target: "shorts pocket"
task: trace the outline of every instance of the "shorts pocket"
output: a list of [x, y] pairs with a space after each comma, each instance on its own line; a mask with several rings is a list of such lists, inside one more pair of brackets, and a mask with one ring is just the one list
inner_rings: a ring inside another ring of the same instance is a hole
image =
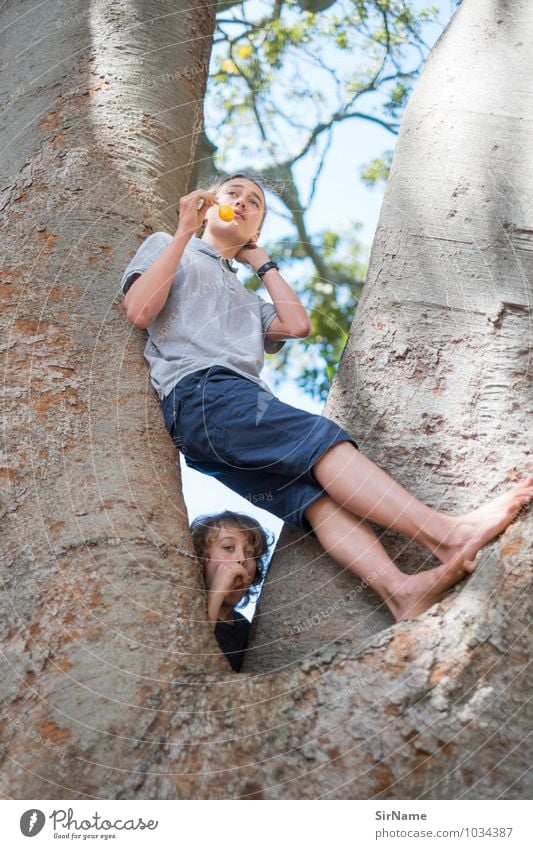
[[211, 424], [204, 431], [206, 445], [204, 458], [208, 460], [226, 464], [228, 463], [228, 442], [229, 434], [226, 428], [217, 424]]
[[262, 421], [259, 427], [252, 421], [243, 426], [236, 425], [229, 430], [226, 438], [225, 449], [229, 461], [240, 468], [247, 469], [264, 469], [278, 474], [278, 466], [283, 463], [285, 450], [284, 445], [284, 435], [276, 425]]
[[[178, 422], [175, 428], [175, 435], [174, 440], [184, 455], [186, 459], [196, 464], [211, 464], [228, 466], [228, 455], [227, 448], [228, 434], [227, 429], [215, 424], [209, 424], [206, 429], [205, 422], [194, 424], [189, 430], [185, 425]], [[175, 440], [179, 439], [179, 445]]]

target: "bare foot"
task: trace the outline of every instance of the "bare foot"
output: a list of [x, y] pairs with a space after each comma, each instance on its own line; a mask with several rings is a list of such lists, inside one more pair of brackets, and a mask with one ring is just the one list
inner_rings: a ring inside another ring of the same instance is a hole
[[475, 564], [464, 551], [446, 563], [432, 569], [413, 575], [403, 575], [403, 581], [398, 591], [386, 601], [397, 621], [412, 619], [442, 600], [450, 588], [475, 570]]
[[459, 517], [447, 517], [449, 528], [443, 542], [428, 546], [441, 561], [441, 566], [415, 575], [405, 576], [398, 591], [386, 601], [396, 620], [412, 619], [443, 599], [449, 589], [475, 570], [474, 558], [479, 550], [508, 527], [520, 510], [533, 500], [533, 476], [524, 479], [507, 492], [476, 509]]
[[430, 546], [433, 552], [443, 564], [448, 563], [459, 553], [467, 548], [471, 560], [480, 549], [506, 529], [521, 509], [529, 504], [533, 498], [533, 477], [526, 478], [502, 495], [497, 497], [478, 508], [462, 516], [450, 518], [451, 528], [443, 541], [435, 546]]

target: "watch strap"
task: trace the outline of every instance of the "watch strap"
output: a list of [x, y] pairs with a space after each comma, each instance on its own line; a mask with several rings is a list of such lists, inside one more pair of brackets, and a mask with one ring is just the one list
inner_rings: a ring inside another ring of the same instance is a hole
[[255, 273], [261, 280], [265, 274], [270, 270], [274, 268], [279, 271], [279, 267], [276, 262], [270, 261], [262, 265]]

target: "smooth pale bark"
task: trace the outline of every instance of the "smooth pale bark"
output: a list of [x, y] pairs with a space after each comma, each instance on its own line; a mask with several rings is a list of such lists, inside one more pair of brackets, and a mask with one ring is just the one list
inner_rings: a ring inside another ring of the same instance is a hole
[[191, 548], [173, 448], [166, 432], [142, 357], [145, 335], [127, 324], [119, 288], [122, 269], [151, 230], [175, 228], [177, 200], [186, 190], [198, 135], [214, 21], [212, 4], [176, 2], [50, 2], [31, 9], [13, 1], [2, 4], [2, 149], [3, 260], [0, 274], [5, 432], [0, 474], [3, 486], [2, 609], [2, 794], [12, 797], [130, 796], [141, 790], [144, 758], [138, 747], [146, 735], [163, 739], [166, 717], [176, 706], [171, 684], [182, 672], [224, 674], [227, 667], [205, 622], [205, 594]]
[[[232, 675], [210, 658], [176, 655], [208, 639], [188, 621], [176, 632], [171, 606], [186, 620], [205, 615], [190, 560], [174, 558], [173, 547], [186, 544], [169, 468], [171, 453], [140, 365], [139, 333], [131, 335], [120, 307], [93, 327], [84, 314], [59, 366], [75, 368], [79, 383], [65, 397], [63, 417], [51, 418], [54, 404], [38, 407], [39, 397], [52, 398], [53, 388], [36, 386], [29, 398], [32, 356], [22, 344], [10, 347], [8, 356], [20, 355], [26, 381], [11, 399], [30, 472], [20, 459], [13, 473], [11, 558], [7, 602], [11, 631], [4, 633], [12, 662], [4, 668], [14, 679], [12, 710], [21, 722], [8, 721], [3, 791], [15, 797], [264, 798], [431, 798], [524, 797], [528, 792], [523, 779], [531, 761], [522, 742], [528, 730], [523, 672], [527, 662], [527, 562], [532, 533], [522, 518], [482, 556], [478, 574], [455, 596], [414, 622], [385, 627], [362, 644], [341, 633], [335, 645], [322, 623], [305, 635], [310, 641], [304, 660], [296, 641], [266, 627], [280, 615], [269, 588], [253, 655], [263, 657], [258, 672]], [[372, 256], [367, 288], [333, 392], [329, 413], [355, 429], [365, 449], [424, 497], [461, 507], [496, 487], [525, 460], [522, 434], [526, 426], [524, 370], [528, 345], [521, 321], [525, 302], [515, 282], [528, 278], [529, 162], [520, 152], [520, 117], [527, 108], [524, 80], [529, 80], [533, 12], [524, 0], [508, 11], [487, 0], [466, 0], [430, 60], [406, 114]], [[306, 544], [290, 544], [273, 568], [271, 586], [284, 583], [280, 598], [292, 623], [291, 605], [317, 589], [315, 573], [306, 572]], [[50, 485], [53, 519], [87, 531], [59, 538], [67, 556], [49, 554], [52, 527], [43, 530], [48, 512], [34, 518]], [[63, 745], [63, 759], [29, 738], [34, 729]], [[94, 311], [108, 297], [111, 276], [105, 268], [91, 282], [108, 288], [89, 304]], [[135, 561], [122, 544], [111, 545], [106, 511], [114, 510], [112, 537], [135, 542]], [[144, 628], [144, 644], [125, 658], [124, 643]], [[109, 347], [122, 333], [123, 374]], [[41, 630], [55, 653], [39, 660]], [[54, 319], [65, 337], [72, 332], [68, 316]], [[72, 447], [76, 470], [65, 449], [54, 447], [61, 438]], [[23, 290], [34, 313], [44, 303]], [[33, 593], [23, 585], [29, 571], [35, 576]], [[434, 436], [420, 428], [430, 413]], [[325, 563], [321, 586], [335, 578]], [[506, 394], [497, 385], [511, 379], [513, 391]], [[126, 426], [130, 428], [119, 452], [116, 443]], [[77, 415], [69, 398], [88, 407]], [[65, 421], [74, 429], [63, 436], [58, 428]], [[146, 624], [155, 650], [147, 651]], [[39, 360], [39, 376], [45, 374], [44, 354]], [[483, 287], [491, 280], [493, 302]], [[125, 464], [112, 463], [114, 449]], [[95, 400], [96, 381], [105, 388]], [[447, 417], [440, 427], [434, 412]]]

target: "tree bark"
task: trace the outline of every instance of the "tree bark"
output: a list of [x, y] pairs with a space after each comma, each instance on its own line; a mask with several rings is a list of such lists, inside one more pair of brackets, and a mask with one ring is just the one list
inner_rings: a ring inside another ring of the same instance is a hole
[[226, 664], [206, 623], [204, 589], [191, 549], [173, 447], [163, 423], [142, 356], [145, 334], [127, 324], [119, 290], [120, 274], [140, 243], [152, 230], [175, 227], [177, 199], [186, 189], [199, 130], [214, 20], [213, 4], [174, 2], [52, 2], [21, 13], [20, 2], [2, 4], [2, 172], [3, 255], [1, 275], [4, 412], [7, 424], [0, 472], [3, 488], [2, 607], [2, 794], [11, 797], [131, 797], [142, 784], [144, 757], [138, 746], [150, 736], [149, 752], [159, 748], [167, 718], [176, 708], [170, 685], [180, 674], [225, 674]]
[[[307, 541], [291, 543], [274, 563], [248, 670], [236, 676], [202, 653], [211, 644], [199, 621], [205, 617], [199, 581], [189, 557], [177, 559], [176, 548], [187, 548], [182, 505], [176, 507], [176, 477], [168, 472], [172, 453], [140, 363], [141, 339], [127, 328], [122, 311], [109, 310], [109, 269], [93, 275], [90, 260], [102, 242], [97, 230], [74, 275], [61, 272], [62, 251], [80, 250], [92, 231], [60, 194], [53, 202], [42, 251], [31, 269], [14, 259], [10, 281], [34, 325], [18, 327], [17, 303], [11, 294], [6, 370], [14, 423], [21, 442], [15, 465], [4, 472], [13, 489], [6, 516], [11, 533], [5, 568], [7, 628], [4, 682], [11, 681], [10, 715], [4, 721], [3, 792], [13, 797], [266, 798], [514, 798], [527, 796], [526, 703], [527, 559], [532, 537], [531, 523], [521, 518], [483, 554], [477, 573], [457, 593], [415, 621], [394, 625], [376, 618], [364, 640], [352, 639], [354, 619], [376, 605], [361, 592], [334, 618], [319, 615], [328, 591], [337, 599], [342, 588], [328, 563], [309, 572]], [[430, 59], [405, 116], [372, 255], [366, 291], [331, 396], [328, 413], [355, 431], [363, 449], [428, 501], [458, 510], [489, 494], [524, 466], [525, 378], [528, 344], [524, 286], [530, 266], [530, 161], [518, 152], [525, 147], [524, 115], [528, 93], [518, 81], [529, 77], [533, 12], [525, 0], [507, 10], [491, 0], [466, 0]], [[102, 210], [111, 210], [131, 179], [120, 158], [106, 173], [112, 195]], [[282, 628], [318, 611], [320, 622], [304, 635], [284, 636]], [[113, 215], [106, 226], [133, 233], [139, 210], [135, 205], [125, 225]], [[151, 134], [140, 143], [137, 167], [141, 172], [155, 143]], [[132, 250], [116, 246], [109, 236], [118, 270]], [[41, 293], [57, 286], [59, 306]], [[32, 204], [22, 196], [20, 210], [32, 215]], [[64, 221], [73, 231], [64, 243]], [[13, 456], [16, 433], [7, 447]]]

